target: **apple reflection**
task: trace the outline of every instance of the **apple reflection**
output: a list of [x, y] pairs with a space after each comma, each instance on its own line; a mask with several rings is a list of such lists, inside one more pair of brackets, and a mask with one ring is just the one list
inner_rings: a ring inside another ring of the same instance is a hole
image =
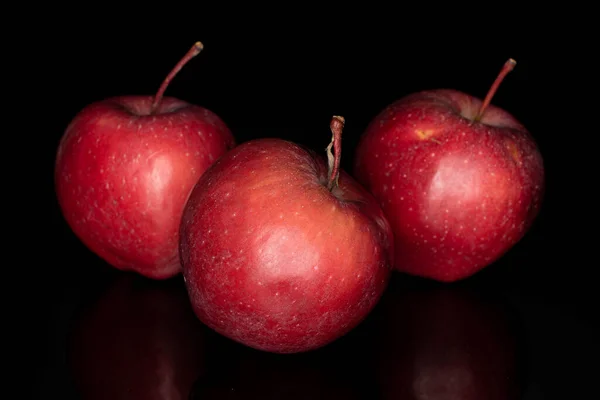
[[431, 285], [433, 287], [409, 288], [392, 285], [381, 303], [378, 332], [381, 340], [377, 343], [378, 371], [383, 399], [422, 400], [510, 400], [520, 398], [520, 374], [518, 368], [518, 352], [517, 329], [513, 316], [500, 301], [489, 294], [476, 293], [464, 287]]
[[153, 281], [130, 274], [122, 274], [116, 279], [102, 296], [82, 313], [75, 323], [70, 335], [68, 356], [74, 382], [82, 399], [120, 399], [171, 400], [188, 399], [193, 382], [204, 372], [204, 326], [194, 317], [183, 282], [178, 278], [167, 281]]

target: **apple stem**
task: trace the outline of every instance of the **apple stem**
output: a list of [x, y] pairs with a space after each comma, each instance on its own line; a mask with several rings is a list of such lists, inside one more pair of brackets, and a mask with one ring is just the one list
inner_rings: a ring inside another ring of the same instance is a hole
[[[345, 120], [342, 116], [333, 116], [330, 123], [330, 127], [332, 134], [332, 139], [330, 143], [326, 148], [328, 161], [328, 190], [333, 190], [334, 186], [338, 185], [340, 163], [341, 159], [341, 138]], [[332, 155], [332, 146], [334, 151]]]
[[167, 76], [162, 83], [158, 91], [155, 96], [152, 104], [150, 113], [154, 114], [158, 108], [165, 92], [168, 86], [172, 80], [182, 68], [186, 64], [193, 58], [201, 52], [203, 48], [203, 44], [198, 41], [193, 45], [183, 57], [175, 66]]
[[516, 60], [512, 59], [507, 60], [503, 66], [503, 67], [493, 83], [484, 100], [477, 115], [474, 120], [476, 121], [480, 121], [489, 105], [499, 86], [507, 74], [512, 71], [516, 64]]

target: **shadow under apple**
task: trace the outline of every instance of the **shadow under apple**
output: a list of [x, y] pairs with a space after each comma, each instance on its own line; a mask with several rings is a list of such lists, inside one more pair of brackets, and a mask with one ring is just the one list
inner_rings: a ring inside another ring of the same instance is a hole
[[180, 278], [163, 281], [152, 281], [134, 274], [118, 274], [105, 292], [84, 310], [74, 322], [69, 338], [67, 358], [74, 383], [82, 399], [148, 399], [187, 399], [193, 383], [205, 369], [205, 340], [206, 328], [196, 318], [191, 309], [184, 285]]
[[[369, 381], [358, 381], [355, 375], [348, 372], [352, 369], [352, 365], [342, 365], [324, 348], [305, 353], [293, 354], [276, 354], [253, 349], [231, 341], [225, 338], [221, 338], [221, 348], [214, 348], [210, 351], [217, 357], [221, 356], [220, 365], [199, 378], [194, 386], [190, 399], [217, 399], [230, 400], [234, 399], [291, 400], [343, 400], [371, 399]], [[211, 367], [219, 363], [211, 361]]]

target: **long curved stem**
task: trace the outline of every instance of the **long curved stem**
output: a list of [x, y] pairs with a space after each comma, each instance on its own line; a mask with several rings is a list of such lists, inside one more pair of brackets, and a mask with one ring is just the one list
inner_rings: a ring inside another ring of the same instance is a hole
[[193, 45], [183, 57], [175, 66], [167, 76], [162, 83], [157, 92], [154, 98], [151, 108], [150, 114], [154, 114], [160, 105], [163, 97], [164, 93], [172, 80], [183, 67], [186, 64], [193, 58], [201, 52], [203, 48], [203, 44], [198, 41]]
[[476, 121], [480, 121], [489, 105], [499, 86], [509, 72], [512, 71], [516, 64], [516, 60], [512, 59], [507, 60], [503, 66], [503, 67], [493, 83], [484, 100], [482, 104], [478, 113], [474, 119]]

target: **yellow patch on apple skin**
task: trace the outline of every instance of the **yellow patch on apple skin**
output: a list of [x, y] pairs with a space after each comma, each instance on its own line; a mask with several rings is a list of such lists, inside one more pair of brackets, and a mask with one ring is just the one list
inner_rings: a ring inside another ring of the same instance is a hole
[[430, 140], [436, 143], [440, 144], [441, 142], [431, 136], [435, 133], [435, 130], [431, 129], [426, 130], [417, 129], [415, 132], [419, 139], [422, 140]]
[[424, 140], [430, 137], [434, 132], [432, 129], [427, 130], [423, 130], [417, 129], [415, 132], [420, 139]]
[[513, 159], [516, 163], [521, 163], [522, 160], [521, 155], [515, 143], [511, 140], [506, 140], [505, 143], [507, 149], [509, 153]]

